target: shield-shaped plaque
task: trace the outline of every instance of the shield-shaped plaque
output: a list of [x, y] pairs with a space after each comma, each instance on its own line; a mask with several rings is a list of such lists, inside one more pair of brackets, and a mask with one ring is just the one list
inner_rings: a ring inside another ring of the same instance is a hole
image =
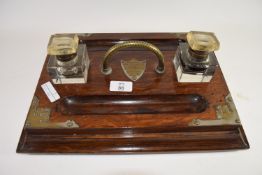
[[135, 81], [139, 79], [143, 74], [145, 70], [146, 66], [146, 60], [138, 61], [140, 60], [135, 59], [131, 59], [129, 60], [121, 60], [121, 65], [123, 70], [125, 74], [130, 80]]

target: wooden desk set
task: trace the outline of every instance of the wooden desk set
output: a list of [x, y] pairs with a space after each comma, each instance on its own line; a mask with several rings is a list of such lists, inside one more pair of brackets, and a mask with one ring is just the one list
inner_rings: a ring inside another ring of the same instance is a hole
[[243, 129], [235, 106], [214, 53], [219, 47], [219, 43], [214, 33], [193, 31], [186, 33], [160, 33], [74, 34], [56, 34], [51, 36], [48, 46], [48, 54], [40, 76], [21, 136], [17, 149], [18, 153], [85, 153], [106, 154], [172, 152], [181, 151], [219, 150], [238, 149], [248, 149], [249, 145]]

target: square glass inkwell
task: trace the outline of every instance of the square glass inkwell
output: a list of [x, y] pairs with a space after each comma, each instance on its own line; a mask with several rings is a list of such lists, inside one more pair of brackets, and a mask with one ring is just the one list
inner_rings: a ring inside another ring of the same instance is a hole
[[85, 44], [79, 44], [79, 37], [75, 34], [56, 34], [51, 36], [48, 46], [48, 51], [49, 59], [47, 68], [48, 72], [51, 77], [54, 84], [67, 84], [82, 83], [86, 83], [87, 81], [89, 65], [89, 58], [87, 53], [87, 49]]
[[215, 33], [205, 32], [192, 31], [187, 34], [187, 42], [180, 41], [175, 57], [173, 61], [175, 66], [178, 82], [210, 82], [218, 65], [217, 59], [214, 53], [214, 51], [219, 49], [219, 42], [214, 34]]

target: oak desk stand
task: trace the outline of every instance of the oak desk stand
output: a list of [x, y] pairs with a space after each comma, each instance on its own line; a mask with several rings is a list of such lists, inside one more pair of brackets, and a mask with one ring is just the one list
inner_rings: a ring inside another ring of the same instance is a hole
[[[46, 82], [51, 81], [46, 69], [48, 58], [47, 57], [40, 76], [17, 149], [17, 153], [83, 153], [108, 154], [168, 152], [181, 151], [223, 150], [236, 149], [247, 149], [249, 146], [237, 112], [219, 65], [210, 83], [178, 83], [173, 63], [173, 59], [179, 42], [185, 41], [185, 33], [146, 33], [122, 34], [79, 34], [80, 43], [86, 44], [90, 62], [87, 84], [52, 84], [62, 98], [52, 104], [40, 86]], [[165, 73], [157, 74], [154, 70], [158, 62], [154, 54], [148, 50], [139, 48], [127, 48], [120, 51], [111, 58], [109, 63], [112, 68], [112, 72], [109, 76], [101, 73], [102, 59], [107, 50], [118, 41], [136, 40], [145, 41], [153, 44], [161, 50], [164, 56]], [[130, 81], [121, 69], [120, 60], [133, 59], [146, 60], [146, 68], [142, 77], [133, 83], [133, 92], [109, 92], [109, 85], [111, 80], [122, 81]], [[78, 102], [90, 100], [91, 113], [85, 110], [79, 113], [80, 107], [76, 105], [76, 109], [68, 107], [68, 100]], [[123, 109], [118, 106], [126, 102], [130, 102], [129, 107]], [[144, 106], [150, 108], [147, 113]], [[137, 102], [140, 106], [133, 106]], [[170, 110], [171, 105], [175, 107]]]

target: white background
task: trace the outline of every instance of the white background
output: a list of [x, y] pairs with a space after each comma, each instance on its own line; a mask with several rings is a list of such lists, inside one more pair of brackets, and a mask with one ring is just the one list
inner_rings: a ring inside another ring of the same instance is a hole
[[[0, 174], [35, 174], [39, 175], [56, 174], [70, 175], [74, 174], [97, 175], [157, 175], [206, 174], [219, 175], [223, 174], [252, 175], [262, 175], [262, 84], [262, 1], [257, 0], [239, 1], [222, 0], [208, 1], [197, 0], [193, 1], [174, 1], [119, 0], [103, 1], [99, 0], [89, 1], [85, 0], [55, 1], [51, 0], [35, 1], [22, 1], [0, 0], [0, 111]], [[215, 32], [221, 43], [221, 49], [216, 53], [239, 113], [251, 147], [249, 150], [221, 152], [164, 154], [146, 155], [31, 155], [15, 153], [16, 148], [25, 119], [40, 73], [46, 54], [46, 47], [50, 35], [54, 33], [77, 32], [89, 32], [93, 33], [106, 32], [185, 32], [191, 30], [210, 31]]]

